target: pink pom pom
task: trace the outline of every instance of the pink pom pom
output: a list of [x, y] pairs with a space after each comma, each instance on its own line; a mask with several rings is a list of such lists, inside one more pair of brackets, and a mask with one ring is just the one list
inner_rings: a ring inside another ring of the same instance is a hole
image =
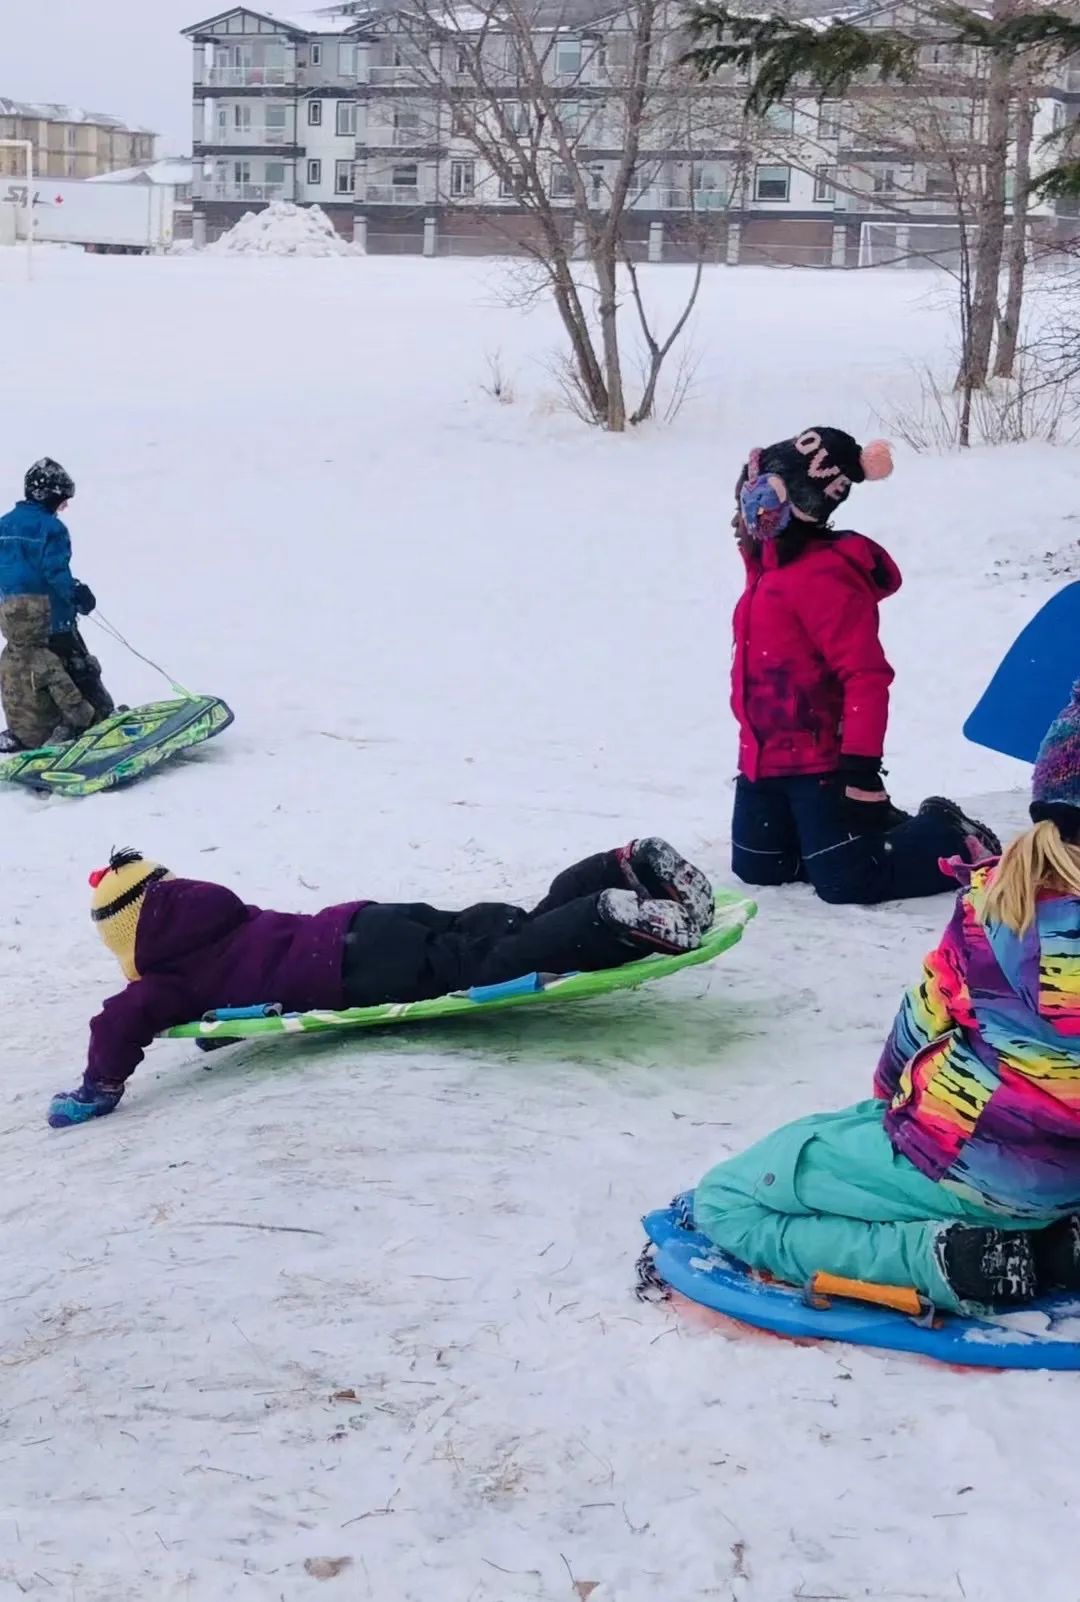
[[890, 446], [885, 440], [873, 440], [860, 451], [860, 461], [866, 480], [879, 480], [889, 476], [893, 470], [893, 460]]

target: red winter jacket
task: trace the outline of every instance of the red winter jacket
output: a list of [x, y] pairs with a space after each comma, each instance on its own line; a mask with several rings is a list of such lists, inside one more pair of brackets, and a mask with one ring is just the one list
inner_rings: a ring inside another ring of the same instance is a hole
[[748, 779], [834, 772], [842, 754], [881, 757], [887, 725], [889, 688], [894, 676], [878, 637], [878, 602], [898, 590], [902, 581], [898, 567], [882, 548], [860, 533], [845, 532], [809, 541], [799, 555], [782, 566], [776, 565], [775, 546], [765, 545], [764, 558], [744, 552], [748, 583], [734, 613], [734, 648], [731, 706], [740, 728], [739, 770]]

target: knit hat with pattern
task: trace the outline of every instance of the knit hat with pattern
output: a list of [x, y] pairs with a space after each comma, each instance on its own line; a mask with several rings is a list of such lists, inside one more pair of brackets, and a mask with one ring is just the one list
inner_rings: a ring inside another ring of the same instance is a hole
[[876, 440], [862, 448], [851, 435], [840, 429], [821, 426], [805, 430], [793, 439], [785, 440], [761, 449], [758, 453], [758, 472], [781, 478], [793, 510], [808, 521], [823, 525], [846, 498], [853, 484], [888, 477], [893, 467], [891, 451], [886, 441]]
[[1036, 760], [1032, 783], [1031, 818], [1036, 822], [1048, 819], [1056, 823], [1063, 838], [1071, 843], [1080, 843], [1080, 681], [1074, 687], [1071, 701], [1058, 715], [1045, 735]]
[[147, 892], [154, 883], [174, 877], [165, 867], [146, 860], [137, 851], [113, 851], [108, 868], [94, 871], [90, 876], [92, 919], [104, 943], [117, 959], [126, 978], [132, 982], [140, 977], [135, 965], [135, 956], [138, 922]]

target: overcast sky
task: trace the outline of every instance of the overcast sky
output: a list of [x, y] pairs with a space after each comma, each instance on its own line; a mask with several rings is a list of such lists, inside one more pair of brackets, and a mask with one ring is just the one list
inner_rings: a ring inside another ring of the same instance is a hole
[[224, 7], [213, 0], [179, 0], [0, 0], [0, 95], [18, 99], [61, 101], [113, 114], [160, 132], [159, 152], [165, 154], [191, 151], [191, 47], [179, 37], [179, 28], [202, 20]]

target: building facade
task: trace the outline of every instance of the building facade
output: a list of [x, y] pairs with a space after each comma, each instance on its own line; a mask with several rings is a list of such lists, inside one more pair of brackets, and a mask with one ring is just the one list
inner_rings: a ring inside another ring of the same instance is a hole
[[[294, 15], [239, 5], [184, 31], [194, 47], [194, 237], [213, 239], [248, 210], [281, 199], [323, 206], [343, 236], [361, 238], [372, 251], [496, 252], [514, 248], [534, 225], [505, 160], [476, 134], [478, 58], [470, 56], [484, 19], [477, 12], [438, 39], [418, 40], [415, 13], [371, 9], [365, 0], [342, 0], [321, 12]], [[922, 27], [925, 40], [919, 84], [853, 91], [846, 101], [794, 100], [751, 124], [744, 114], [745, 86], [733, 70], [705, 85], [691, 83], [680, 62], [687, 43], [674, 5], [653, 49], [654, 88], [632, 184], [626, 228], [636, 251], [672, 259], [699, 252], [728, 263], [773, 261], [820, 266], [938, 258], [974, 213], [974, 197], [959, 192], [956, 173], [968, 170], [976, 183], [985, 87], [952, 47], [938, 45], [913, 4], [850, 11], [866, 26]], [[540, 0], [534, 28], [544, 81], [573, 140], [576, 163], [601, 211], [625, 146], [626, 79], [634, 39], [627, 13], [584, 0], [564, 0], [547, 25]], [[483, 29], [483, 95], [502, 129], [525, 133], [537, 98], [522, 91], [520, 45], [491, 29]], [[1080, 111], [1080, 66], [1053, 68], [1036, 90], [1033, 146]], [[570, 214], [575, 205], [575, 178], [551, 141], [543, 156], [551, 200]], [[1032, 227], [1050, 233], [1076, 233], [1076, 221], [1048, 202], [1028, 211]]]
[[[34, 147], [34, 168], [37, 175], [57, 178], [86, 179], [153, 161], [156, 136], [150, 130], [129, 126], [117, 118], [60, 104], [19, 102], [0, 98], [0, 139], [28, 140]], [[14, 175], [25, 169], [23, 159], [19, 151], [0, 145], [0, 175]]]

